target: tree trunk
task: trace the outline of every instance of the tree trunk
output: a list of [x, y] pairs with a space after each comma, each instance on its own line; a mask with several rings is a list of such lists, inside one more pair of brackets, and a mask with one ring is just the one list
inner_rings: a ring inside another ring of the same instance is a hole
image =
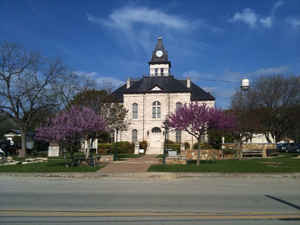
[[200, 139], [197, 139], [198, 143], [197, 150], [197, 166], [201, 165], [200, 164]]
[[24, 130], [22, 130], [21, 137], [21, 150], [19, 152], [19, 157], [23, 157], [22, 158], [26, 156], [26, 131]]

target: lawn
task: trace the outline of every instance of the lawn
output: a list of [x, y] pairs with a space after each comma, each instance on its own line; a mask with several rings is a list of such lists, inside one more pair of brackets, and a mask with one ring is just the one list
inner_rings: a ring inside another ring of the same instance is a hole
[[273, 158], [265, 159], [253, 159], [235, 160], [237, 159], [229, 160], [207, 161], [201, 161], [200, 166], [195, 165], [195, 161], [186, 165], [153, 165], [147, 170], [150, 172], [208, 172], [231, 173], [281, 173], [296, 172], [300, 172], [300, 159], [297, 159], [291, 156], [284, 155]]
[[0, 166], [0, 172], [24, 172], [31, 173], [62, 172], [94, 172], [104, 167], [103, 165], [94, 167], [94, 168], [88, 166], [82, 165], [75, 167], [65, 167], [65, 163], [64, 160], [60, 159], [49, 159], [48, 162], [40, 163], [35, 163], [23, 165], [18, 165]]

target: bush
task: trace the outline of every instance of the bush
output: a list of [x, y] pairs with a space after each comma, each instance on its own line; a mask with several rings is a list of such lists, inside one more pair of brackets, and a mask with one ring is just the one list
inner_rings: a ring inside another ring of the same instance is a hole
[[122, 142], [113, 143], [113, 147], [115, 147], [117, 149], [118, 153], [123, 154], [133, 154], [134, 152], [134, 144], [126, 141]]
[[144, 149], [145, 154], [147, 150], [147, 145], [148, 145], [147, 141], [143, 140], [145, 141], [139, 142], [140, 149]]
[[112, 154], [112, 143], [99, 143], [98, 146], [98, 153], [103, 155]]
[[98, 153], [101, 154], [105, 155], [106, 154], [113, 154], [113, 153], [116, 149], [118, 153], [121, 154], [133, 154], [134, 152], [134, 144], [129, 142], [119, 142], [115, 143], [102, 143], [98, 144]]
[[185, 150], [189, 150], [190, 148], [190, 144], [188, 142], [184, 142], [184, 146]]
[[[212, 149], [212, 146], [207, 143], [200, 143], [200, 144], [200, 150], [207, 149]], [[193, 144], [193, 149], [196, 150], [198, 149], [198, 143], [199, 145], [198, 141], [197, 143]]]
[[236, 154], [237, 151], [235, 149], [231, 149], [225, 148], [227, 149], [223, 149], [223, 154], [226, 154], [224, 155], [228, 154], [232, 154], [232, 155]]
[[209, 130], [208, 135], [209, 138], [208, 139], [209, 144], [215, 149], [221, 149], [222, 143], [222, 133], [220, 131], [214, 130]]

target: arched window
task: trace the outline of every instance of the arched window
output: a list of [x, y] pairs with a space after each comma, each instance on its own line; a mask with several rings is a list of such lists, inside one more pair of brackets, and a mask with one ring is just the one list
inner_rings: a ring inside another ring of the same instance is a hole
[[138, 119], [138, 104], [137, 103], [133, 103], [132, 106], [132, 118], [134, 119]]
[[161, 129], [159, 127], [156, 127], [152, 128], [152, 133], [161, 133]]
[[137, 130], [135, 129], [133, 130], [132, 131], [132, 143], [136, 143], [137, 141]]
[[176, 143], [181, 143], [181, 137], [182, 133], [181, 130], [176, 130]]
[[176, 111], [180, 108], [182, 107], [182, 103], [181, 102], [177, 102], [176, 105]]
[[159, 101], [155, 101], [154, 103], [153, 101], [152, 108], [152, 118], [160, 118], [161, 116], [161, 112], [160, 103]]

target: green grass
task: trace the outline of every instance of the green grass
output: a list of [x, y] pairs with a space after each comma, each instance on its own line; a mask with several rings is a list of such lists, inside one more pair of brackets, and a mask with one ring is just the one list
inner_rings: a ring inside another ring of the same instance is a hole
[[21, 172], [29, 173], [33, 173], [62, 172], [94, 172], [98, 170], [103, 167], [103, 165], [99, 166], [97, 166], [94, 168], [88, 166], [80, 165], [82, 166], [72, 167], [67, 168], [66, 169], [64, 160], [58, 159], [49, 159], [48, 162], [40, 163], [35, 163], [23, 165], [18, 165], [0, 166], [0, 171], [1, 173], [8, 172], [12, 172], [23, 173]]
[[209, 162], [202, 161], [199, 167], [195, 164], [181, 165], [153, 165], [149, 168], [148, 172], [208, 172], [231, 173], [281, 173], [296, 172], [300, 172], [300, 159], [296, 159], [289, 156], [279, 156], [279, 157], [267, 159], [256, 159], [234, 160], [229, 160], [207, 161]]

